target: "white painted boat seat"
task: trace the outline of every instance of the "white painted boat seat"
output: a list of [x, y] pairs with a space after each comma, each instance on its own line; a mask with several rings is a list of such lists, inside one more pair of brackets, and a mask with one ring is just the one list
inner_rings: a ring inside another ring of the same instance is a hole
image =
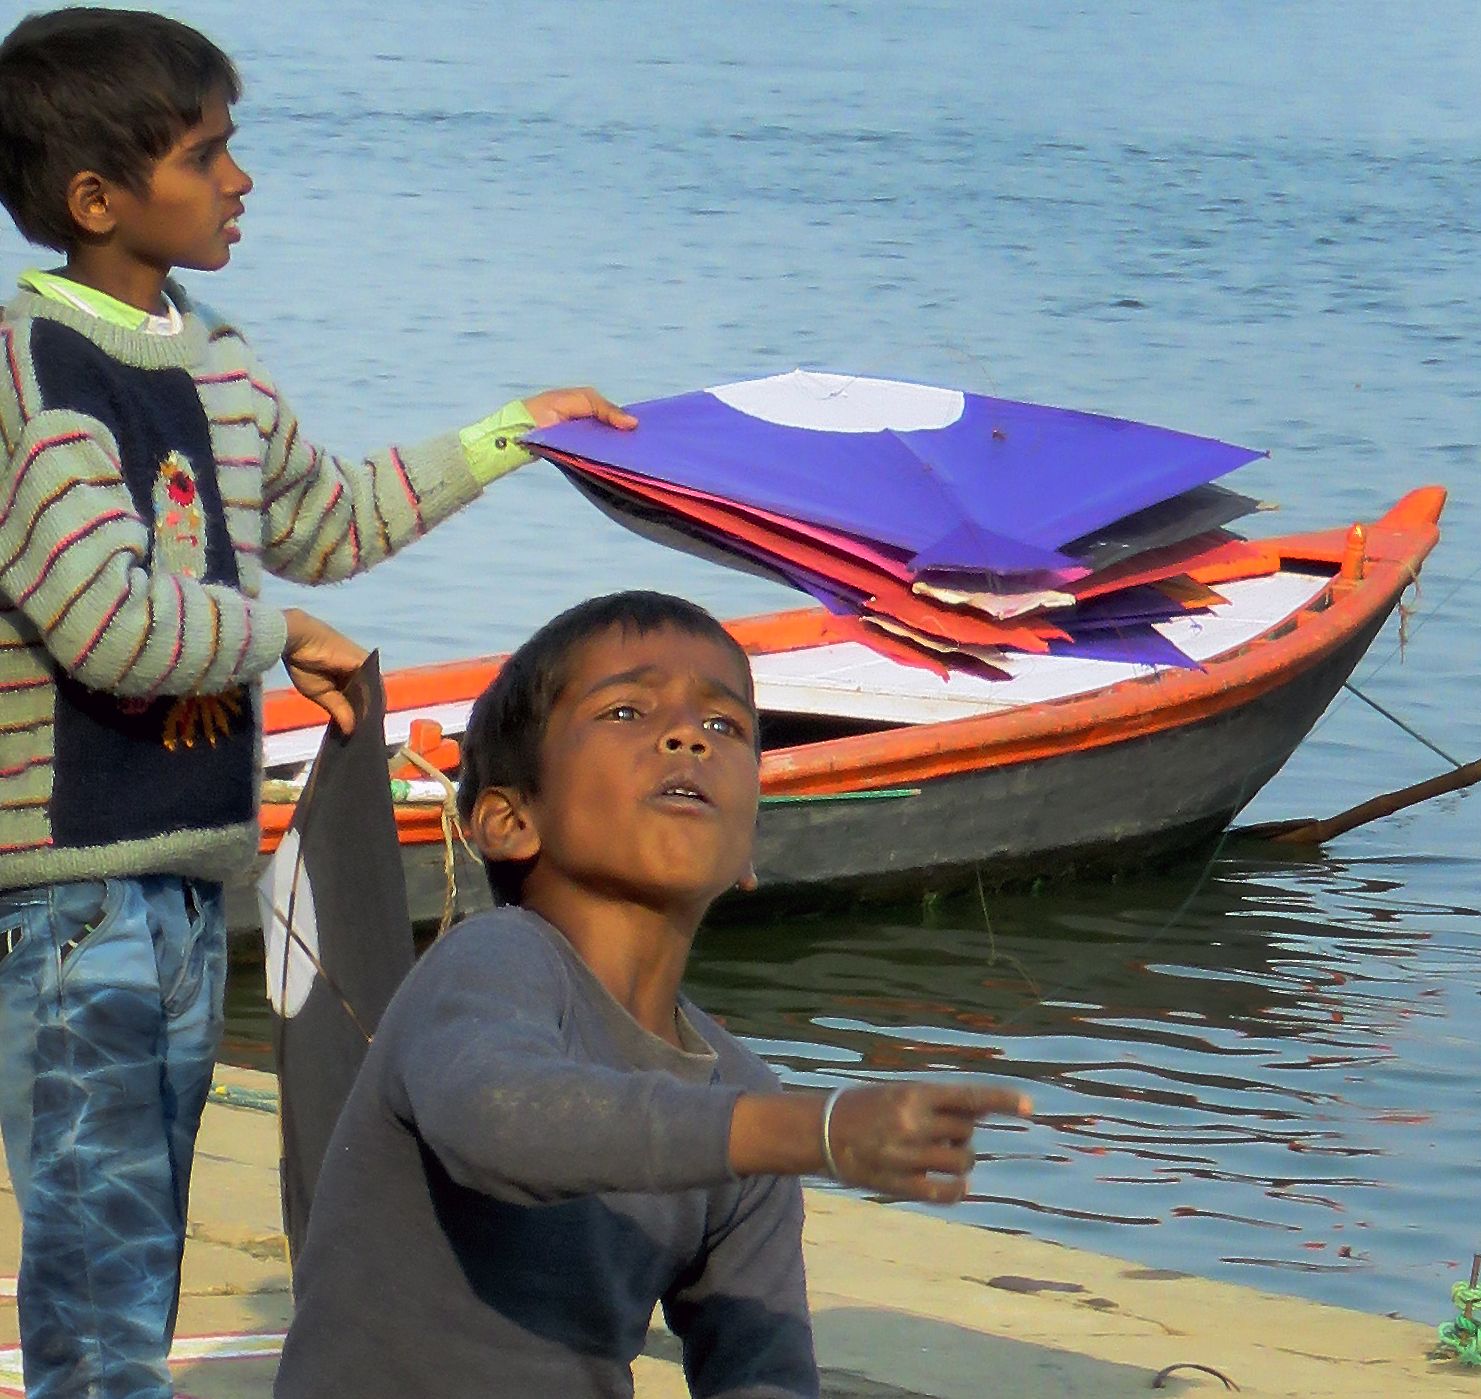
[[[752, 658], [758, 701], [761, 710], [909, 724], [928, 723], [1025, 706], [1092, 692], [1128, 679], [1149, 675], [1168, 667], [1074, 657], [1007, 653], [993, 663], [1011, 672], [1011, 679], [996, 680], [958, 673], [944, 679], [922, 669], [899, 665], [858, 643], [841, 643]], [[1329, 574], [1286, 572], [1217, 586], [1227, 601], [1205, 615], [1176, 618], [1155, 628], [1194, 660], [1205, 661], [1244, 644], [1289, 617], [1318, 596], [1330, 581]]]
[[[900, 666], [859, 643], [841, 643], [752, 658], [758, 704], [763, 711], [901, 724], [922, 724], [1011, 709], [1087, 693], [1130, 679], [1152, 674], [1166, 667], [1072, 657], [1008, 653], [1000, 663], [1012, 676], [998, 681], [958, 673], [944, 679], [922, 669]], [[1217, 585], [1226, 600], [1205, 615], [1184, 617], [1158, 624], [1156, 629], [1194, 660], [1206, 661], [1242, 645], [1286, 619], [1317, 597], [1330, 581], [1330, 574], [1287, 570], [1270, 576]], [[413, 718], [434, 720], [448, 735], [460, 735], [466, 726], [471, 700], [387, 713], [386, 742], [397, 746], [407, 741]], [[319, 748], [323, 725], [266, 736], [263, 763], [277, 771], [311, 761]]]

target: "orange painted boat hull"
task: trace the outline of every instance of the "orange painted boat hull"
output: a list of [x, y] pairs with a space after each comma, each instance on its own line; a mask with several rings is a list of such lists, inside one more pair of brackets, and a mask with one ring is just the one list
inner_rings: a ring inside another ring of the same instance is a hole
[[[1082, 695], [1011, 710], [934, 723], [914, 723], [772, 746], [763, 727], [762, 792], [757, 851], [760, 899], [805, 904], [845, 898], [898, 896], [945, 889], [981, 877], [986, 885], [1131, 867], [1197, 847], [1221, 831], [1291, 756], [1363, 656], [1436, 543], [1446, 492], [1433, 485], [1410, 493], [1382, 518], [1366, 525], [1260, 542], [1287, 566], [1330, 567], [1333, 580], [1319, 596], [1278, 626], [1193, 670], [1168, 670]], [[415, 917], [436, 918], [446, 888], [443, 828], [435, 808], [401, 807], [397, 814]], [[501, 656], [393, 672], [386, 677], [389, 710], [472, 699], [497, 671]], [[726, 625], [751, 654], [794, 650], [829, 639], [831, 620], [820, 610], [805, 609], [737, 620]], [[264, 714], [269, 734], [317, 721], [317, 710], [291, 691], [268, 694]], [[481, 873], [460, 849], [455, 861], [461, 910], [469, 911], [488, 903]], [[267, 804], [263, 810], [263, 852], [272, 850], [291, 817], [291, 806]], [[248, 901], [234, 890], [239, 919], [247, 919]]]

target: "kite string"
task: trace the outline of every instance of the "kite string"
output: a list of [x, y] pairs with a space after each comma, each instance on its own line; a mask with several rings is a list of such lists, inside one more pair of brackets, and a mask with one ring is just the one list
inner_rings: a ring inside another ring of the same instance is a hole
[[[286, 912], [273, 905], [273, 917], [283, 922], [285, 942], [280, 981], [279, 1005], [286, 1008], [288, 1002], [287, 991], [291, 954], [290, 945], [295, 946], [309, 961], [316, 972], [339, 1001], [347, 1015], [369, 1044], [372, 1037], [359, 1017], [350, 1001], [317, 954], [298, 931], [295, 919], [298, 892], [303, 871], [309, 821], [314, 810], [311, 804], [303, 807], [305, 818], [299, 834]], [[276, 1042], [277, 1056], [281, 1075], [287, 1027], [290, 1017], [282, 1013], [277, 1027]], [[314, 762], [296, 807], [310, 801], [318, 782], [319, 764]]]
[[[301, 831], [295, 855], [294, 867], [289, 886], [288, 906], [285, 914], [273, 906], [273, 916], [282, 920], [285, 938], [279, 990], [279, 1005], [286, 1008], [290, 955], [289, 943], [294, 936], [297, 896], [303, 865], [303, 832]], [[304, 787], [295, 803], [294, 818], [298, 813], [298, 803], [310, 797], [317, 785], [318, 777], [318, 764], [314, 763], [310, 768]], [[282, 1062], [288, 1016], [280, 1016], [275, 1037], [275, 1046], [279, 1067]]]
[[[273, 916], [284, 923], [287, 937], [304, 956], [340, 1002], [344, 1010], [369, 1044], [372, 1036], [355, 1011], [351, 1003], [315, 951], [303, 938], [292, 921], [299, 874], [302, 868], [302, 849], [295, 859], [294, 884], [286, 913], [273, 905]], [[289, 957], [285, 946], [284, 964], [280, 1004], [286, 1005], [286, 993]]]

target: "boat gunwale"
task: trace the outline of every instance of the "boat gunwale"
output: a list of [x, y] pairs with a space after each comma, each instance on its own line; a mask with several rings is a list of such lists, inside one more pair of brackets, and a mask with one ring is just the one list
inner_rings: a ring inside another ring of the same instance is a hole
[[[909, 785], [1079, 752], [1182, 728], [1247, 704], [1321, 663], [1323, 659], [1380, 612], [1390, 611], [1439, 539], [1438, 520], [1446, 498], [1443, 487], [1414, 489], [1372, 524], [1256, 541], [1278, 552], [1283, 564], [1320, 564], [1338, 570], [1318, 595], [1270, 629], [1192, 670], [1165, 671], [1129, 678], [1098, 690], [1010, 710], [896, 727], [768, 751], [762, 756], [761, 783], [763, 795], [817, 796]], [[388, 711], [474, 698], [493, 676], [503, 655], [395, 671], [386, 676]], [[795, 649], [817, 636], [824, 614], [814, 608], [737, 619], [724, 625], [749, 652]], [[317, 707], [290, 690], [266, 696], [265, 725], [270, 733], [322, 718]], [[440, 809], [397, 807], [398, 834], [405, 845], [444, 840]], [[291, 818], [291, 803], [263, 806], [263, 850], [271, 850]], [[1354, 568], [1354, 532], [1360, 530], [1361, 568]]]

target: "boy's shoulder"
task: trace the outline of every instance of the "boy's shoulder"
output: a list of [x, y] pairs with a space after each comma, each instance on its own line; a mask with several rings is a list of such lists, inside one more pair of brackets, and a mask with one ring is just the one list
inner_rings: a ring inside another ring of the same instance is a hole
[[[572, 1013], [580, 1020], [590, 1013], [610, 1020], [614, 1004], [564, 937], [536, 914], [510, 905], [473, 916], [456, 925], [424, 954], [402, 988], [418, 1006], [410, 1012], [413, 1023], [429, 1014], [427, 1003], [467, 992], [484, 999], [490, 1014], [499, 1015], [498, 1003], [518, 1016]], [[681, 995], [680, 1006], [694, 1033], [712, 1050], [720, 1079], [757, 1091], [773, 1091], [781, 1086], [774, 1073], [758, 1055], [688, 997]]]
[[553, 933], [539, 916], [516, 906], [498, 906], [466, 918], [455, 924], [434, 943], [419, 960], [418, 966], [433, 965], [445, 960], [452, 964], [463, 964], [471, 960], [505, 963], [512, 959], [531, 958], [553, 965], [558, 961], [551, 943]]
[[418, 957], [388, 1002], [373, 1042], [392, 1058], [452, 1022], [475, 1027], [514, 1022], [559, 1024], [569, 1000], [569, 991], [559, 959], [543, 937], [535, 919], [516, 908], [498, 908], [466, 919], [449, 929]]
[[179, 329], [170, 336], [129, 328], [76, 304], [50, 296], [23, 282], [0, 307], [0, 363], [9, 363], [10, 373], [0, 375], [0, 400], [27, 421], [49, 407], [77, 407], [73, 400], [80, 391], [90, 405], [100, 392], [106, 397], [115, 391], [118, 376], [135, 370], [186, 369], [195, 374], [237, 372], [259, 380], [264, 374], [244, 333], [232, 319], [191, 298], [177, 283], [168, 282], [166, 291], [181, 317]]
[[169, 292], [182, 317], [179, 329], [168, 335], [123, 326], [79, 306], [47, 296], [27, 285], [19, 286], [0, 311], [0, 405], [0, 436], [13, 449], [31, 422], [54, 410], [83, 415], [75, 426], [90, 433], [97, 424], [116, 435], [134, 420], [120, 405], [137, 399], [179, 406], [181, 399], [173, 376], [183, 369], [199, 386], [209, 383], [262, 385], [269, 379], [240, 330], [227, 318], [194, 301], [172, 284]]
[[535, 916], [517, 907], [498, 907], [465, 919], [450, 929], [422, 954], [402, 987], [412, 995], [437, 995], [444, 986], [468, 988], [477, 983], [505, 987], [515, 994], [527, 994], [533, 983], [553, 984], [563, 980], [563, 961], [545, 924]]

